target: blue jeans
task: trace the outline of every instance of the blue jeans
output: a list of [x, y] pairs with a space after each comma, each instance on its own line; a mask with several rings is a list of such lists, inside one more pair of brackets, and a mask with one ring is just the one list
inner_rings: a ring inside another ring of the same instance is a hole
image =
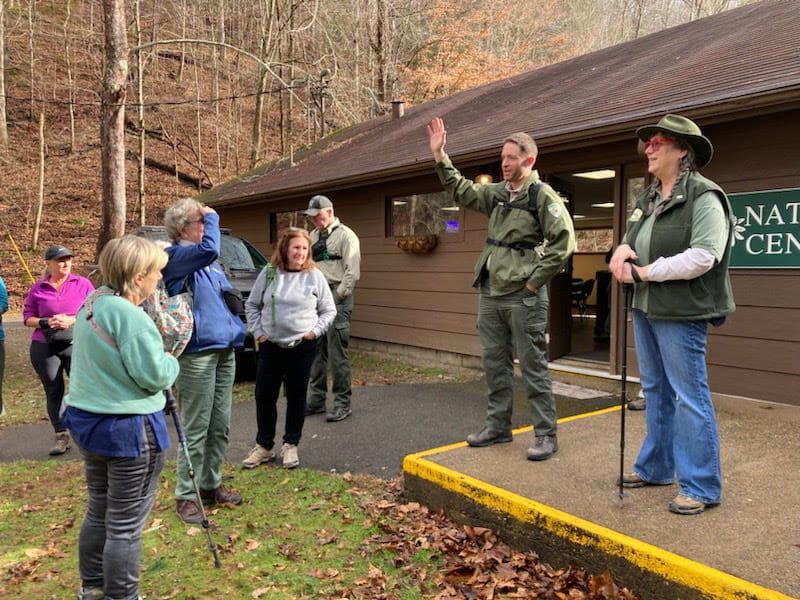
[[79, 569], [83, 586], [104, 588], [106, 598], [116, 600], [136, 600], [139, 596], [138, 591], [141, 550], [141, 534], [156, 496], [159, 478], [164, 462], [164, 453], [158, 451], [152, 430], [145, 419], [145, 443], [141, 456], [126, 458], [101, 456], [82, 449], [89, 499], [87, 510], [79, 535]]
[[646, 481], [659, 484], [669, 484], [677, 477], [681, 494], [708, 504], [720, 503], [722, 479], [721, 475], [719, 441], [715, 414], [708, 385], [705, 357], [707, 334], [707, 321], [649, 319], [641, 310], [633, 309], [633, 326], [642, 387], [647, 401], [645, 415], [647, 432], [633, 470]]

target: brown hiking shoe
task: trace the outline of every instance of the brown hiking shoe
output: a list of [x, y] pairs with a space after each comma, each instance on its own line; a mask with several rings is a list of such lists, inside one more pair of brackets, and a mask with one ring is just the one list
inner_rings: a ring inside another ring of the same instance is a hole
[[50, 448], [49, 453], [50, 457], [51, 456], [61, 455], [67, 452], [70, 447], [70, 440], [69, 433], [66, 431], [55, 433], [55, 440], [54, 445]]
[[183, 522], [187, 524], [201, 524], [203, 521], [203, 516], [194, 500], [186, 500], [178, 499], [176, 502], [176, 512]]
[[213, 490], [200, 490], [200, 495], [204, 505], [220, 504], [239, 505], [242, 503], [242, 498], [240, 494], [233, 490], [229, 490], [222, 485]]
[[682, 515], [690, 515], [702, 513], [708, 507], [704, 502], [679, 494], [669, 503], [669, 510], [674, 513]]

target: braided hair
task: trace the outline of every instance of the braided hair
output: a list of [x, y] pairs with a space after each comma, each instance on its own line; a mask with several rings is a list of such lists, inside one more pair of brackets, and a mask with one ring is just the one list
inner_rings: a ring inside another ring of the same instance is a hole
[[[671, 199], [672, 195], [679, 185], [682, 179], [689, 173], [697, 170], [695, 154], [694, 150], [687, 142], [680, 138], [671, 140], [682, 150], [686, 150], [686, 154], [682, 157], [680, 161], [677, 175], [669, 197], [661, 199], [664, 204]], [[651, 185], [647, 196], [648, 206], [655, 202], [656, 195], [660, 187], [660, 181], [656, 178]]]

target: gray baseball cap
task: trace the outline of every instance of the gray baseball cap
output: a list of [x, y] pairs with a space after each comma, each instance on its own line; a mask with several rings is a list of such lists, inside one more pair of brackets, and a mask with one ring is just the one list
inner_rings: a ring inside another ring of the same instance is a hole
[[321, 195], [315, 195], [310, 199], [308, 207], [304, 214], [312, 217], [318, 215], [322, 209], [329, 208], [333, 208], [333, 204], [328, 197]]

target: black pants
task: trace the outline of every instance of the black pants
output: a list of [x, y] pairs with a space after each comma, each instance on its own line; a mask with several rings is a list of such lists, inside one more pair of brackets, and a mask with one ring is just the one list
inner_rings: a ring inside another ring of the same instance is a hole
[[277, 412], [277, 401], [281, 386], [284, 385], [287, 401], [286, 420], [283, 442], [296, 445], [300, 442], [305, 415], [307, 387], [311, 368], [317, 352], [317, 341], [304, 341], [293, 348], [282, 348], [270, 342], [266, 342], [260, 345], [259, 350], [256, 376], [255, 395], [258, 430], [256, 441], [262, 448], [273, 449], [276, 430]]
[[71, 362], [72, 346], [71, 342], [46, 342], [32, 341], [30, 349], [30, 357], [32, 365], [42, 383], [46, 398], [48, 416], [56, 434], [66, 430], [60, 416], [60, 412], [65, 391], [64, 373], [69, 374]]

